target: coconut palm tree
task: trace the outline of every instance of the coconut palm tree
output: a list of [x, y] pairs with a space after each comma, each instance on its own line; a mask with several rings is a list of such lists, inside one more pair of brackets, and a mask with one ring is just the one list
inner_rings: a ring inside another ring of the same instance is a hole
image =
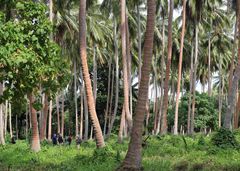
[[89, 72], [87, 60], [87, 51], [86, 36], [86, 0], [80, 0], [79, 15], [79, 25], [80, 45], [80, 56], [82, 64], [83, 77], [86, 89], [87, 98], [88, 106], [93, 127], [95, 132], [96, 140], [96, 144], [98, 148], [104, 147], [105, 145], [103, 137], [102, 132], [98, 119], [96, 112], [96, 110], [94, 100]]
[[140, 83], [139, 94], [137, 103], [136, 110], [135, 109], [136, 114], [134, 117], [132, 132], [131, 133], [131, 137], [127, 154], [121, 166], [118, 170], [140, 170], [141, 168], [141, 159], [142, 137], [142, 125], [144, 120], [144, 116], [146, 111], [146, 105], [148, 98], [148, 92], [150, 73], [151, 69], [151, 65], [153, 50], [154, 27], [155, 23], [155, 12], [156, 8], [155, 4], [155, 0], [148, 0], [147, 3], [147, 24], [145, 37], [144, 52], [143, 64], [141, 74], [141, 79]]

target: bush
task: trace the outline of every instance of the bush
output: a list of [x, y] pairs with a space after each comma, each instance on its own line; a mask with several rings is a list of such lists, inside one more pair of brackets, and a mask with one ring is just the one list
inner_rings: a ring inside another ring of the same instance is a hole
[[223, 128], [222, 128], [218, 130], [216, 134], [214, 134], [211, 140], [212, 144], [220, 148], [234, 148], [238, 147], [238, 142], [236, 140], [235, 136], [233, 132], [227, 129]]

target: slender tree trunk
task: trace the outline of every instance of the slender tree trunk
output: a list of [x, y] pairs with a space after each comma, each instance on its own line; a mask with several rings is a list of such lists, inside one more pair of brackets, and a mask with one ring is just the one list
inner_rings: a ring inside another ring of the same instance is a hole
[[7, 121], [8, 117], [8, 100], [6, 100], [5, 105], [5, 115], [4, 120], [5, 118], [4, 125], [4, 134], [6, 137], [7, 131], [7, 123], [8, 119]]
[[60, 109], [59, 104], [59, 97], [57, 94], [56, 99], [56, 103], [57, 117], [57, 130], [59, 134], [61, 130], [60, 123], [61, 125], [60, 120], [60, 114], [59, 107]]
[[109, 102], [110, 98], [111, 84], [111, 78], [112, 62], [112, 58], [110, 58], [110, 60], [108, 64], [109, 71], [108, 74], [108, 89], [107, 98], [107, 102], [106, 106], [105, 115], [104, 120], [105, 118], [104, 123], [104, 130], [103, 134], [104, 136], [106, 135], [107, 127], [108, 116], [109, 117], [108, 115], [109, 111]]
[[95, 105], [96, 107], [97, 92], [97, 65], [96, 50], [96, 46], [94, 43], [94, 47], [93, 62], [93, 94], [95, 101]]
[[85, 128], [84, 131], [85, 129], [84, 136], [84, 140], [87, 140], [88, 138], [88, 131], [89, 125], [88, 112], [87, 99], [85, 87], [84, 85], [84, 91], [83, 89], [84, 93], [84, 115], [85, 121], [84, 125], [85, 123], [84, 128]]
[[29, 112], [28, 105], [26, 105], [26, 114], [25, 112], [26, 116], [26, 126], [25, 130], [26, 134], [25, 132], [26, 138], [27, 140], [28, 134], [28, 130], [29, 126], [28, 122], [29, 124], [29, 119], [28, 118]]
[[16, 139], [18, 139], [19, 130], [18, 129], [18, 116], [16, 114], [15, 120], [16, 118], [15, 122], [16, 132]]
[[194, 132], [194, 126], [195, 110], [195, 97], [196, 81], [196, 75], [198, 63], [198, 23], [196, 23], [195, 28], [195, 50], [194, 65], [193, 77], [192, 84], [192, 91], [193, 97], [192, 95], [192, 100], [191, 121], [190, 130], [190, 134], [193, 134]]
[[[228, 129], [232, 129], [232, 116], [233, 116], [236, 98], [236, 94], [237, 90], [238, 82], [240, 78], [240, 45], [238, 48], [238, 64], [237, 64], [235, 72], [233, 77], [232, 86], [229, 93], [228, 98], [228, 104], [224, 120], [224, 127]], [[240, 35], [240, 4], [240, 0], [237, 0], [237, 4], [236, 6], [237, 8], [236, 13], [237, 19], [236, 21], [238, 29], [238, 35]], [[240, 38], [238, 38], [238, 44], [240, 44]]]
[[[3, 112], [3, 105], [4, 104], [0, 103], [0, 144], [5, 145], [4, 132], [4, 126], [3, 123], [4, 125]], [[0, 83], [0, 96], [4, 95], [3, 94], [3, 85], [4, 84]]]
[[32, 132], [31, 149], [35, 152], [39, 152], [41, 150], [40, 145], [39, 133], [38, 128], [37, 113], [33, 106], [34, 102], [35, 102], [35, 98], [33, 94], [34, 93], [30, 93], [28, 96], [30, 105], [31, 116], [32, 128]]
[[47, 123], [48, 111], [48, 93], [45, 93], [44, 99], [44, 103], [42, 104], [44, 104], [43, 111], [43, 116], [41, 124], [42, 124], [40, 131], [40, 141], [43, 141], [46, 137], [46, 127]]
[[147, 22], [145, 38], [144, 49], [144, 53], [143, 64], [141, 72], [141, 76], [142, 74], [139, 90], [139, 94], [136, 109], [135, 111], [136, 113], [134, 117], [133, 128], [132, 127], [131, 137], [127, 154], [123, 162], [122, 166], [117, 170], [141, 170], [141, 160], [142, 138], [142, 127], [144, 120], [144, 116], [146, 112], [146, 105], [148, 98], [149, 81], [151, 68], [152, 55], [153, 51], [153, 45], [155, 18], [155, 11], [156, 7], [155, 4], [155, 0], [148, 0], [147, 3], [148, 10], [147, 11]]
[[175, 112], [174, 129], [174, 134], [177, 135], [178, 133], [178, 112], [179, 102], [180, 90], [182, 74], [182, 63], [183, 51], [184, 43], [185, 29], [186, 13], [186, 0], [183, 0], [183, 19], [182, 19], [183, 21], [182, 26], [181, 41], [180, 54], [179, 59], [178, 76], [177, 90], [176, 103]]
[[211, 41], [209, 37], [208, 42], [208, 94], [210, 97], [212, 93], [211, 82], [212, 82], [211, 77], [212, 73], [211, 72]]
[[50, 100], [49, 109], [49, 116], [48, 129], [48, 139], [50, 142], [52, 135], [52, 100]]
[[63, 91], [62, 98], [62, 110], [61, 123], [61, 134], [63, 138], [64, 136], [64, 120], [65, 116], [64, 111], [64, 93]]
[[117, 112], [118, 107], [119, 93], [119, 66], [118, 51], [117, 34], [117, 25], [115, 17], [114, 19], [114, 41], [115, 57], [116, 73], [116, 77], [115, 94], [115, 105], [113, 115], [111, 121], [110, 127], [108, 131], [108, 136], [110, 136], [112, 128], [113, 128], [113, 126]]
[[148, 135], [148, 129], [150, 114], [150, 113], [149, 109], [150, 111], [149, 106], [149, 100], [147, 100], [146, 107], [146, 116], [145, 129], [145, 135]]
[[192, 46], [191, 53], [191, 61], [190, 76], [190, 89], [188, 103], [188, 108], [187, 123], [187, 134], [190, 134], [191, 133], [190, 128], [191, 130], [191, 111], [192, 97], [192, 93], [193, 89], [192, 91], [193, 87], [192, 87], [193, 85], [192, 84], [193, 80], [192, 82], [193, 78], [193, 58], [194, 50], [194, 46]]
[[78, 115], [77, 100], [77, 75], [76, 66], [77, 60], [78, 59], [74, 58], [74, 99], [75, 115], [75, 134], [77, 137], [79, 133], [77, 132], [79, 131], [78, 124]]
[[[9, 127], [10, 137], [12, 138], [13, 137], [12, 124], [12, 110], [11, 103], [9, 103]], [[30, 126], [31, 124], [30, 128], [32, 128], [32, 122], [29, 123], [31, 123]], [[30, 120], [32, 116], [30, 114]]]
[[222, 82], [222, 59], [220, 54], [219, 67], [219, 100], [218, 98], [219, 102], [219, 106], [218, 117], [218, 126], [220, 129], [221, 125], [221, 121], [222, 109], [222, 85], [223, 87]]
[[126, 0], [121, 0], [121, 33], [122, 49], [122, 53], [123, 71], [123, 76], [124, 94], [124, 102], [126, 115], [127, 123], [128, 121], [129, 130], [131, 130], [132, 126], [132, 116], [130, 115], [129, 102], [129, 96], [128, 73], [127, 55], [126, 44], [127, 44], [126, 39]]
[[112, 71], [111, 86], [110, 101], [109, 108], [109, 112], [108, 117], [109, 115], [108, 128], [108, 132], [110, 129], [112, 120], [111, 122], [112, 118], [113, 120], [112, 116], [112, 108], [113, 100], [114, 82], [115, 81], [114, 78], [114, 74], [115, 68], [113, 67]]
[[84, 108], [83, 102], [84, 96], [83, 98], [84, 94], [84, 91], [83, 93], [84, 89], [82, 85], [81, 91], [80, 104], [81, 102], [80, 107], [80, 132], [79, 130], [80, 134], [79, 132], [80, 136], [79, 134], [81, 140], [82, 138], [83, 140], [83, 106]]
[[123, 107], [121, 117], [120, 126], [118, 136], [118, 143], [122, 143], [123, 141], [123, 132], [125, 125], [125, 108], [123, 104]]
[[164, 87], [164, 76], [163, 78], [164, 73], [165, 59], [164, 60], [165, 56], [164, 54], [165, 52], [165, 25], [164, 20], [165, 22], [164, 13], [162, 13], [162, 48], [161, 63], [161, 86], [160, 90], [161, 94], [160, 105], [158, 121], [157, 130], [156, 135], [159, 134], [160, 130], [162, 115], [163, 100], [164, 92], [163, 85]]
[[98, 118], [96, 113], [96, 109], [95, 107], [93, 94], [92, 89], [91, 81], [90, 79], [88, 66], [87, 59], [87, 52], [86, 47], [87, 49], [86, 38], [86, 0], [80, 0], [79, 19], [79, 25], [80, 45], [80, 53], [82, 64], [83, 76], [86, 88], [87, 99], [90, 115], [92, 122], [93, 127], [95, 132], [96, 142], [97, 147], [100, 148], [105, 146], [104, 140]]
[[168, 56], [166, 68], [166, 73], [164, 85], [164, 92], [162, 114], [161, 135], [162, 134], [166, 134], [167, 132], [167, 116], [168, 102], [168, 98], [169, 82], [170, 70], [171, 66], [172, 50], [172, 27], [173, 9], [173, 0], [170, 0], [170, 8], [168, 20]]

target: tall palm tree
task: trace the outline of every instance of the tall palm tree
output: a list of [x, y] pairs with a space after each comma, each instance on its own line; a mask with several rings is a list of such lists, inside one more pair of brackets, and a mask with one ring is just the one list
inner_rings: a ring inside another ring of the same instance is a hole
[[128, 72], [127, 51], [127, 39], [126, 20], [126, 0], [121, 0], [121, 33], [122, 49], [122, 53], [123, 71], [123, 75], [124, 93], [124, 102], [125, 110], [126, 116], [125, 114], [128, 124], [129, 128], [131, 131], [132, 123], [132, 116], [130, 115], [129, 102], [129, 81]]
[[182, 75], [182, 61], [183, 51], [184, 41], [185, 29], [186, 13], [186, 0], [183, 0], [183, 14], [182, 25], [181, 42], [180, 53], [179, 62], [178, 75], [177, 92], [176, 100], [175, 115], [174, 129], [174, 133], [175, 135], [178, 134], [178, 107], [179, 103], [180, 87]]
[[173, 9], [174, 4], [173, 0], [170, 0], [170, 8], [168, 20], [168, 55], [166, 67], [166, 73], [164, 85], [164, 98], [163, 96], [162, 117], [161, 134], [166, 134], [167, 132], [167, 117], [168, 99], [169, 84], [170, 70], [171, 66], [172, 50], [172, 27]]
[[147, 24], [145, 38], [144, 49], [144, 53], [143, 64], [141, 72], [141, 78], [139, 90], [139, 94], [136, 108], [135, 113], [131, 135], [131, 137], [127, 154], [123, 162], [121, 167], [117, 170], [140, 170], [141, 168], [141, 160], [142, 138], [142, 127], [144, 120], [144, 116], [146, 112], [146, 105], [148, 98], [149, 79], [150, 77], [151, 66], [153, 50], [154, 27], [155, 23], [155, 11], [156, 9], [155, 0], [148, 0], [147, 3]]
[[87, 99], [88, 106], [93, 127], [95, 132], [96, 142], [97, 147], [100, 148], [105, 146], [104, 139], [102, 133], [102, 132], [98, 119], [96, 112], [96, 110], [94, 100], [92, 89], [91, 81], [90, 79], [88, 66], [87, 59], [87, 52], [86, 47], [87, 49], [86, 38], [86, 0], [80, 0], [79, 15], [79, 25], [80, 45], [80, 56], [82, 64], [83, 79], [84, 79], [86, 89]]

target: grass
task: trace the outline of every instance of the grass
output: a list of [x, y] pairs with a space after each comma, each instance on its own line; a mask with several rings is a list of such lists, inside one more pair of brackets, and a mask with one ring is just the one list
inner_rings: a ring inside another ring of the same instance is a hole
[[[34, 153], [29, 150], [29, 144], [25, 141], [17, 141], [16, 145], [8, 144], [0, 147], [0, 170], [19, 170], [23, 171], [36, 170], [62, 170], [66, 171], [70, 170], [89, 171], [111, 171], [118, 167], [125, 155], [128, 147], [128, 141], [127, 140], [122, 144], [117, 144], [117, 137], [113, 136], [107, 143], [107, 147], [100, 150], [95, 150], [95, 142], [92, 141], [84, 142], [78, 151], [74, 143], [70, 147], [66, 146], [54, 146], [47, 144], [42, 145], [40, 153]], [[240, 171], [240, 149], [221, 149], [213, 146], [210, 141], [210, 137], [203, 137], [199, 134], [192, 138], [179, 136], [167, 135], [163, 137], [150, 137], [147, 142], [147, 146], [143, 150], [143, 166], [146, 171], [173, 171], [171, 170], [179, 171], [183, 171], [187, 170], [192, 171], [198, 170], [215, 171]], [[240, 132], [236, 132], [237, 139], [240, 143]]]

